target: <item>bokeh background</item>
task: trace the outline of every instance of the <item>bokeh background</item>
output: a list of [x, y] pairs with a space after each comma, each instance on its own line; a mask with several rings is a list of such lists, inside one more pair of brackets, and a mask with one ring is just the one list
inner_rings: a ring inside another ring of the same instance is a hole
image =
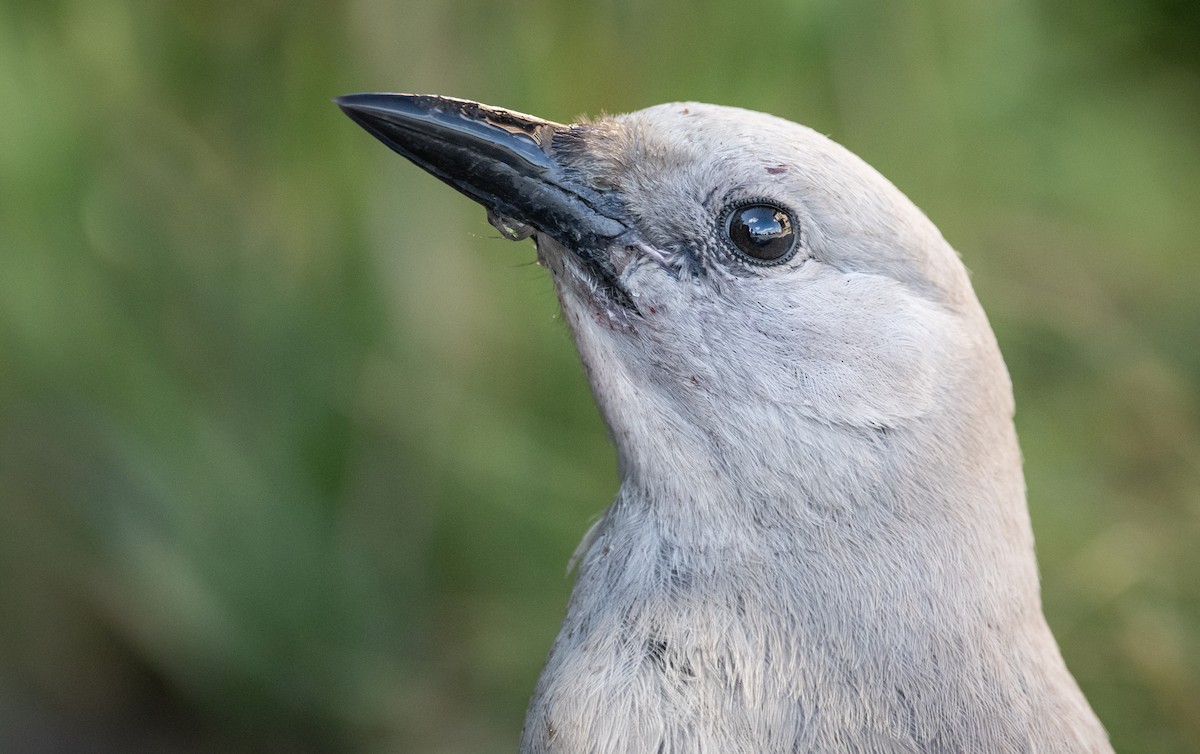
[[1048, 615], [1072, 668], [1122, 752], [1200, 751], [1200, 6], [1189, 0], [927, 0], [564, 1], [408, 0], [8, 0], [0, 6], [0, 752], [513, 752], [528, 698], [566, 602], [568, 554], [615, 490], [614, 459], [533, 246], [502, 241], [474, 205], [392, 155], [331, 105], [333, 95], [370, 90], [426, 91], [473, 98], [559, 120], [689, 98], [766, 110], [810, 125], [857, 151], [914, 198], [965, 257], [1012, 369]]

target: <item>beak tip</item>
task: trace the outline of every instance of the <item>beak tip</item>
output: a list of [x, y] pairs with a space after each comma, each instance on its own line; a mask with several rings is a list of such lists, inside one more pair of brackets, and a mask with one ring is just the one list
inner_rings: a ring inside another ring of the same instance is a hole
[[355, 93], [334, 97], [332, 101], [341, 109], [346, 112], [370, 109], [373, 105], [378, 109], [382, 104], [380, 100], [385, 97], [394, 98], [398, 95], [383, 95], [376, 93]]
[[423, 100], [438, 99], [433, 97], [411, 94], [372, 92], [365, 92], [341, 95], [334, 97], [332, 101], [345, 111], [359, 111], [406, 112], [419, 109]]

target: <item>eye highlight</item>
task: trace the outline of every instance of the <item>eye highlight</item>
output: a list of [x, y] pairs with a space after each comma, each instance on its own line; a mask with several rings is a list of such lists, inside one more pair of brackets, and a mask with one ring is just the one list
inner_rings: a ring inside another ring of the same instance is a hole
[[734, 206], [727, 214], [724, 230], [727, 237], [743, 258], [749, 263], [763, 265], [781, 264], [791, 258], [798, 246], [794, 220], [788, 211], [776, 205], [762, 202]]

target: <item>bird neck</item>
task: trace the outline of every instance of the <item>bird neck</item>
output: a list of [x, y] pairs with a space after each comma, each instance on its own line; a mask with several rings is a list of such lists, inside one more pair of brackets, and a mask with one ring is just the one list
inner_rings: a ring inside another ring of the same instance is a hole
[[[599, 551], [610, 564], [618, 555], [630, 564], [630, 575], [609, 568], [607, 579], [632, 577], [639, 591], [677, 593], [680, 583], [727, 582], [735, 572], [750, 580], [745, 589], [773, 574], [792, 592], [822, 602], [821, 594], [839, 588], [852, 570], [863, 592], [897, 605], [915, 596], [963, 608], [962, 615], [1040, 614], [1036, 566], [1015, 432], [1008, 417], [986, 411], [976, 418], [959, 406], [945, 407], [958, 422], [929, 417], [908, 427], [878, 428], [832, 426], [801, 418], [776, 417], [768, 425], [789, 427], [775, 436], [751, 426], [715, 434], [690, 428], [675, 417], [643, 419], [647, 431], [623, 435], [621, 488], [615, 502], [581, 550], [583, 567]], [[967, 608], [970, 595], [979, 595], [981, 609]], [[892, 589], [900, 578], [909, 581], [903, 589]]]

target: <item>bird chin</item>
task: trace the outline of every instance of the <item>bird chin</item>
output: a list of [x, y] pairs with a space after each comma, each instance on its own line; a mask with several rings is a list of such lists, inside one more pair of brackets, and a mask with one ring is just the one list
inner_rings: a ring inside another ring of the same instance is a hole
[[587, 316], [596, 323], [614, 330], [632, 330], [641, 317], [631, 293], [623, 287], [615, 274], [596, 259], [578, 254], [542, 233], [534, 233], [538, 263], [549, 271], [555, 282], [561, 306], [569, 318], [573, 315]]

